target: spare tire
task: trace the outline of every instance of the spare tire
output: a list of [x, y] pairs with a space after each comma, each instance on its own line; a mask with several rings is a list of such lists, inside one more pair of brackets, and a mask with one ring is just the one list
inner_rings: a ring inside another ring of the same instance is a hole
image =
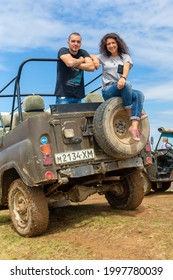
[[122, 104], [122, 98], [116, 97], [108, 100], [102, 103], [97, 109], [94, 116], [93, 121], [93, 130], [95, 138], [97, 142], [100, 147], [104, 152], [112, 157], [120, 159], [132, 157], [140, 153], [145, 146], [149, 137], [149, 125], [148, 118], [141, 120], [140, 123], [141, 141], [137, 142], [132, 139], [131, 134], [128, 130], [131, 124], [131, 122], [127, 113]]

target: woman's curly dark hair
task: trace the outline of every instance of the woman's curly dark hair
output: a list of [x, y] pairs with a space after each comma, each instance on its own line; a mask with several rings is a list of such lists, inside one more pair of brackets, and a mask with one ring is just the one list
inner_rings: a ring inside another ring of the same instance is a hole
[[103, 54], [107, 56], [107, 57], [111, 56], [111, 54], [107, 49], [107, 39], [110, 38], [115, 39], [116, 43], [117, 41], [118, 47], [118, 53], [121, 58], [121, 54], [129, 54], [129, 49], [125, 42], [123, 40], [118, 34], [114, 33], [109, 33], [104, 36], [103, 37], [100, 42], [100, 47], [99, 49], [101, 54]]

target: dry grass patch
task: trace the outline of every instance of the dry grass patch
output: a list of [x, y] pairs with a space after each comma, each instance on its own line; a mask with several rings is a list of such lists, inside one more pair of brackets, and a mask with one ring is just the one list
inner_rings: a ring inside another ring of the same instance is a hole
[[163, 195], [152, 195], [145, 197], [142, 204], [134, 211], [119, 211], [111, 209], [103, 198], [90, 199], [78, 205], [73, 205], [62, 208], [54, 209], [50, 211], [50, 221], [48, 229], [44, 235], [34, 238], [25, 238], [21, 237], [11, 229], [9, 213], [6, 211], [0, 211], [0, 259], [47, 259], [51, 260], [74, 259], [89, 259], [87, 260], [97, 259], [173, 259], [173, 233], [172, 229], [173, 211], [173, 192], [167, 192]]

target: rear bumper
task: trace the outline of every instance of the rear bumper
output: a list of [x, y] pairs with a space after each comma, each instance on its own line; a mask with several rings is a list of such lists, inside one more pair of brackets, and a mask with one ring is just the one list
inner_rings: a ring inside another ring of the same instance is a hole
[[138, 157], [134, 157], [129, 159], [121, 160], [113, 162], [103, 162], [99, 163], [85, 164], [78, 166], [61, 170], [59, 171], [61, 175], [64, 175], [70, 178], [76, 178], [93, 175], [98, 174], [104, 174], [108, 172], [114, 171], [131, 168], [138, 168], [142, 170], [144, 169], [143, 162], [142, 158]]

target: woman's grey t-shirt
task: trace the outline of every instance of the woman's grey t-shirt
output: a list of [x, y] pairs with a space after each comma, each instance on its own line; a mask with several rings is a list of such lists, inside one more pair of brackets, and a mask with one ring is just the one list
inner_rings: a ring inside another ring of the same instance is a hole
[[106, 56], [102, 54], [98, 54], [97, 56], [100, 62], [100, 64], [102, 64], [103, 71], [102, 72], [102, 88], [103, 88], [107, 85], [118, 81], [122, 75], [122, 73], [118, 73], [118, 65], [122, 65], [122, 66], [127, 62], [129, 62], [132, 68], [133, 65], [131, 57], [127, 54], [122, 54], [122, 59], [120, 56], [114, 57], [113, 56], [107, 57]]

